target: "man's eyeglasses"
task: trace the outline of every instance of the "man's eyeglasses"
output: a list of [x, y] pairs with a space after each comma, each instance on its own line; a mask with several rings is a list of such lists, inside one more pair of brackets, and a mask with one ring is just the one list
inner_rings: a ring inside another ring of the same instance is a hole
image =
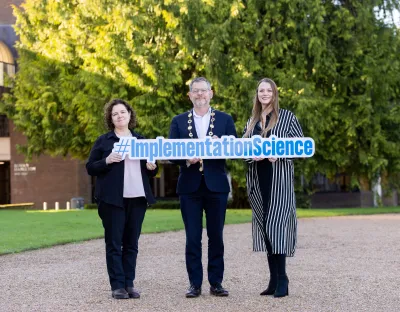
[[206, 93], [211, 90], [205, 89], [194, 89], [189, 92], [196, 94], [202, 93]]

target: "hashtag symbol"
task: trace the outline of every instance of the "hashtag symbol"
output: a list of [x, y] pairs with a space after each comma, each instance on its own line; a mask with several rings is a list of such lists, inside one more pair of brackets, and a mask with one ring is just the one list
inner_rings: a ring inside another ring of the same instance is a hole
[[126, 154], [128, 154], [129, 149], [127, 148], [130, 147], [129, 141], [130, 141], [129, 139], [125, 140], [126, 139], [119, 139], [121, 140], [117, 143], [115, 143], [115, 152], [122, 155], [122, 159], [124, 159]]

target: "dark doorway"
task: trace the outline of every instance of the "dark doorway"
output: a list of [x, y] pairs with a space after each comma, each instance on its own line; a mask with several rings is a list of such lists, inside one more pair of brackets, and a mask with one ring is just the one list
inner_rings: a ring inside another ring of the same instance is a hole
[[8, 161], [0, 161], [0, 204], [10, 204], [10, 162]]

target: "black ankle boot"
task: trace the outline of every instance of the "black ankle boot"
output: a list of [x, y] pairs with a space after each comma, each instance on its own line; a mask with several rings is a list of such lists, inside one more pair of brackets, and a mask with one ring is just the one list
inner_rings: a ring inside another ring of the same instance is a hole
[[289, 284], [289, 280], [287, 276], [285, 275], [281, 276], [278, 276], [278, 280], [276, 289], [274, 295], [275, 298], [288, 296], [289, 294], [289, 290], [288, 286]]
[[287, 296], [289, 295], [289, 291], [288, 287], [289, 283], [289, 280], [286, 274], [286, 255], [284, 254], [276, 254], [274, 256], [276, 260], [277, 265], [278, 279], [276, 289], [274, 295], [274, 297], [282, 297]]
[[265, 295], [274, 295], [277, 285], [278, 276], [277, 273], [277, 266], [275, 257], [273, 255], [269, 255], [267, 256], [268, 260], [268, 264], [270, 273], [270, 280], [267, 289], [260, 293], [260, 295], [264, 296]]

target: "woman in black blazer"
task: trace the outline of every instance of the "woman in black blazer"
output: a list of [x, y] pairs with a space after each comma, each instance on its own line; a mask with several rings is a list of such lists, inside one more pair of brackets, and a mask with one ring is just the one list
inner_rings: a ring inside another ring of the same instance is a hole
[[133, 282], [135, 278], [136, 261], [138, 252], [138, 242], [147, 206], [156, 202], [150, 188], [149, 177], [154, 177], [157, 173], [157, 165], [143, 160], [132, 160], [127, 157], [123, 161], [120, 154], [111, 152], [116, 142], [122, 137], [132, 136], [138, 139], [144, 138], [132, 130], [136, 125], [136, 116], [134, 111], [128, 103], [120, 99], [114, 99], [104, 107], [104, 119], [109, 132], [100, 136], [96, 141], [92, 149], [86, 166], [88, 174], [96, 177], [95, 197], [98, 204], [98, 212], [103, 224], [106, 248], [106, 256], [107, 268], [112, 291], [112, 297], [118, 299], [139, 298], [140, 294], [134, 288]]

